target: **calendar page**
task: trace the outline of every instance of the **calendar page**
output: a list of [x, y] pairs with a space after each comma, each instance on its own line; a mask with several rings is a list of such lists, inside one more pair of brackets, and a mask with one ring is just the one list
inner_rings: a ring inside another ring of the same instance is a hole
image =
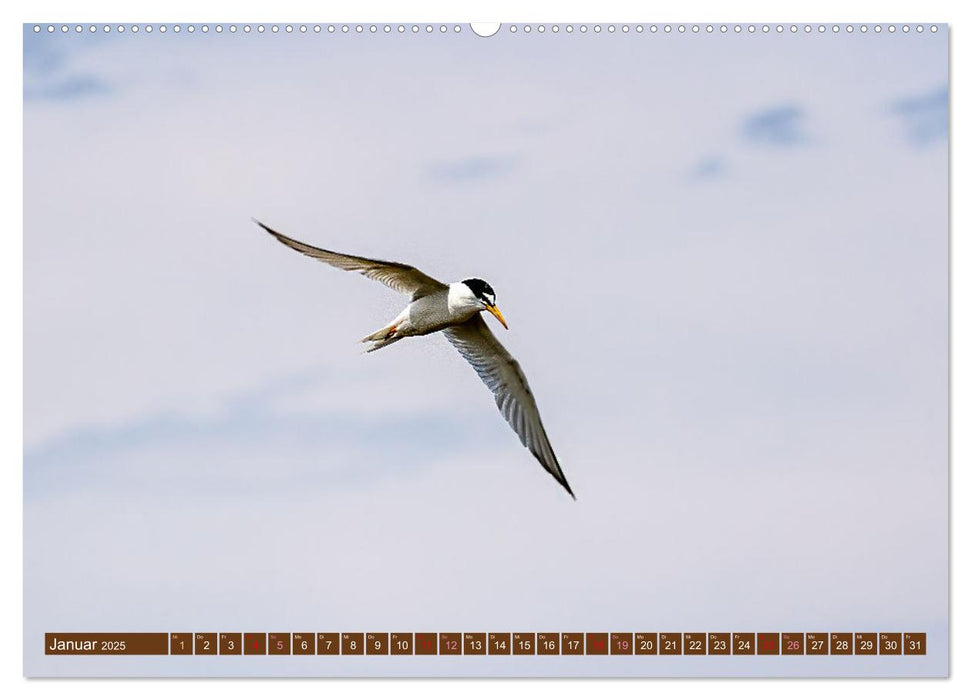
[[948, 675], [949, 377], [949, 93], [947, 24], [853, 24], [54, 23], [23, 26], [24, 232], [24, 671], [27, 676], [500, 677], [938, 677]]

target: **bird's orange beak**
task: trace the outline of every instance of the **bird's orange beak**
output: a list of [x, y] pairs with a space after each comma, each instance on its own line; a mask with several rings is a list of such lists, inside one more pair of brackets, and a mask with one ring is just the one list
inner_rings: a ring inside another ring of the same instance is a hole
[[502, 314], [496, 306], [492, 305], [487, 305], [486, 308], [492, 315], [496, 317], [499, 322], [508, 330], [508, 325]]

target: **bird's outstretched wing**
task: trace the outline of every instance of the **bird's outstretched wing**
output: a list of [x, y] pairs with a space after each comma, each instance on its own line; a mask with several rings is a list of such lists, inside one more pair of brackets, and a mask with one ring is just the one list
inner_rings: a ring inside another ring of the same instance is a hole
[[301, 253], [343, 270], [357, 272], [368, 278], [381, 283], [398, 292], [409, 295], [413, 300], [447, 288], [445, 284], [408, 265], [343, 254], [315, 247], [290, 238], [253, 219], [257, 224], [283, 244]]
[[546, 470], [575, 498], [555, 455], [543, 426], [535, 400], [519, 364], [496, 338], [480, 315], [476, 315], [465, 323], [446, 328], [443, 332], [447, 338], [458, 351], [472, 366], [494, 395], [498, 408], [520, 439]]

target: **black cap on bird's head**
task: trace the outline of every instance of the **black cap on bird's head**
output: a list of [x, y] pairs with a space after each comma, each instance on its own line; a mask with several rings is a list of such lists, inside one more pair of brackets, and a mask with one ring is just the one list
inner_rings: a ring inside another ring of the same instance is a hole
[[481, 302], [485, 309], [498, 319], [502, 325], [508, 329], [508, 325], [496, 306], [496, 296], [492, 287], [486, 281], [476, 278], [469, 278], [461, 282], [470, 289], [475, 297]]
[[491, 304], [495, 304], [495, 293], [492, 287], [486, 281], [476, 278], [463, 280], [463, 284], [470, 288], [476, 297], [484, 302]]

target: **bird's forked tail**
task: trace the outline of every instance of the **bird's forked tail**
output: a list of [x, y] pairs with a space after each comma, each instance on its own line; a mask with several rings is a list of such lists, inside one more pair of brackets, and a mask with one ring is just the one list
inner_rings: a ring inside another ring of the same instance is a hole
[[396, 335], [397, 325], [393, 324], [374, 332], [364, 338], [359, 342], [372, 344], [365, 351], [372, 352], [398, 341], [405, 336]]

